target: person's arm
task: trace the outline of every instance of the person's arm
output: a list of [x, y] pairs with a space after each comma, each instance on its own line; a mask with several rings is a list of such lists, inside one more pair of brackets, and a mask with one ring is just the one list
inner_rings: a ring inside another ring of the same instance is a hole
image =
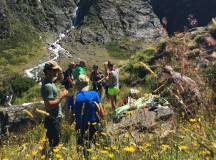
[[53, 99], [48, 99], [44, 100], [45, 105], [51, 107], [53, 107], [58, 106], [61, 101], [67, 96], [68, 92], [67, 90], [63, 90], [60, 94], [59, 98]]
[[98, 93], [97, 94], [96, 99], [97, 105], [96, 103], [98, 110], [98, 112], [102, 119], [105, 115], [105, 107], [102, 105], [101, 100]]
[[100, 80], [97, 81], [97, 83], [99, 83], [105, 79], [104, 73], [103, 75], [100, 71], [99, 74]]
[[69, 83], [70, 84], [74, 84], [74, 82], [72, 78], [70, 77], [68, 77], [67, 80]]
[[93, 71], [90, 76], [90, 79], [93, 83], [94, 78], [93, 80]]

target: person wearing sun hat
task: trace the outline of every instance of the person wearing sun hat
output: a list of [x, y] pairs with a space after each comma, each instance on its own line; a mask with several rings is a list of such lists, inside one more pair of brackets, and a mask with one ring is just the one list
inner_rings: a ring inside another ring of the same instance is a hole
[[[74, 110], [76, 122], [77, 138], [77, 144], [83, 146], [86, 141], [84, 140], [88, 140], [91, 143], [92, 140], [96, 131], [101, 118], [104, 116], [104, 109], [101, 103], [101, 101], [99, 95], [96, 91], [91, 90], [90, 92], [89, 87], [89, 78], [86, 74], [81, 74], [78, 79], [76, 83], [77, 91], [75, 105], [73, 110]], [[87, 137], [85, 136], [86, 132], [88, 133]]]
[[46, 116], [44, 121], [44, 125], [47, 130], [46, 135], [49, 140], [50, 147], [54, 147], [58, 145], [60, 140], [60, 131], [61, 119], [62, 115], [60, 103], [67, 95], [67, 90], [61, 91], [58, 97], [58, 91], [56, 86], [54, 82], [55, 82], [58, 77], [62, 78], [62, 68], [54, 61], [48, 61], [45, 65], [43, 71], [45, 75], [45, 78], [42, 83], [41, 90], [41, 95], [44, 101], [45, 106], [45, 110], [49, 113], [49, 116]]

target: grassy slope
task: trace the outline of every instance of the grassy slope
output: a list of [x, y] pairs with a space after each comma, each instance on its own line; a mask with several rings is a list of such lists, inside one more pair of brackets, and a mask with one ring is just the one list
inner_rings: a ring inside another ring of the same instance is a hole
[[26, 21], [19, 20], [19, 19], [12, 14], [9, 14], [7, 18], [10, 28], [10, 34], [9, 36], [4, 38], [5, 39], [0, 39], [0, 56], [1, 54], [0, 60], [1, 64], [0, 68], [1, 72], [0, 80], [2, 81], [4, 79], [9, 75], [12, 73], [22, 73], [24, 69], [39, 61], [46, 53], [47, 55], [47, 51], [44, 47], [43, 48], [46, 35], [42, 33], [39, 33], [31, 24]]
[[[131, 136], [129, 132], [125, 134], [124, 141], [120, 141], [116, 136], [113, 142], [108, 139], [103, 136], [93, 148], [89, 150], [92, 160], [101, 159], [99, 160], [114, 159], [118, 160], [133, 159], [160, 159], [165, 160], [170, 159], [195, 160], [212, 159], [216, 158], [216, 119], [213, 111], [210, 117], [207, 113], [206, 108], [202, 108], [198, 113], [196, 117], [191, 118], [187, 121], [182, 117], [177, 118], [176, 129], [176, 133], [171, 134], [167, 138], [161, 139], [157, 137], [149, 137], [143, 134], [144, 144], [137, 144]], [[0, 155], [1, 159], [5, 158], [12, 159], [19, 157], [19, 159], [44, 159], [43, 147], [47, 151], [47, 144], [44, 140], [45, 135], [45, 131], [42, 124], [24, 134], [26, 135], [15, 136], [8, 140], [1, 150]], [[78, 154], [75, 146], [76, 140], [74, 128], [74, 125], [69, 125], [67, 122], [63, 122], [62, 140], [62, 144], [56, 149], [52, 155], [52, 159], [82, 159], [82, 153]], [[133, 56], [122, 73], [121, 80], [125, 83], [124, 90], [126, 91], [128, 88], [127, 82], [131, 81], [130, 77], [141, 78], [139, 72], [146, 73], [145, 69], [139, 65], [139, 61], [147, 62], [152, 56], [157, 48], [153, 49], [151, 47], [155, 45], [150, 44], [150, 49], [137, 52], [135, 56]], [[152, 68], [156, 73], [159, 64], [162, 65], [167, 60], [176, 67], [180, 65], [176, 60], [176, 55], [171, 55], [171, 62], [168, 54], [168, 57], [163, 58], [163, 62], [158, 63], [156, 66], [152, 66]], [[181, 44], [179, 38], [167, 39], [168, 46], [177, 45]], [[191, 70], [185, 66], [185, 74], [192, 76], [197, 75], [197, 71]], [[153, 90], [150, 86], [149, 89], [147, 83], [141, 83], [140, 87], [146, 90], [147, 87], [149, 92]], [[125, 77], [125, 76], [129, 70], [130, 75], [129, 77]], [[169, 54], [173, 54], [174, 50], [171, 49]], [[191, 61], [190, 65], [194, 66], [194, 61]], [[120, 94], [122, 97], [126, 92]], [[152, 80], [148, 80], [151, 85]], [[149, 75], [148, 73], [146, 77], [148, 79]], [[106, 101], [106, 106], [109, 107], [109, 106]], [[208, 97], [209, 95], [203, 97]]]
[[[216, 147], [216, 124], [215, 111], [212, 109], [215, 107], [212, 103], [208, 103], [209, 109], [209, 113], [203, 105], [196, 117], [191, 118], [187, 121], [180, 116], [177, 118], [176, 129], [176, 134], [170, 134], [169, 138], [161, 139], [157, 137], [148, 137], [143, 133], [144, 144], [136, 144], [129, 132], [125, 134], [125, 139], [123, 142], [114, 137], [115, 141], [110, 143], [104, 142], [105, 138], [103, 137], [90, 152], [91, 154], [91, 159], [116, 159], [120, 160], [127, 159], [183, 159], [181, 160], [189, 159], [193, 160], [210, 159], [215, 159]], [[212, 89], [206, 84], [202, 85], [201, 82], [205, 80], [203, 68], [193, 69], [198, 66], [193, 57], [195, 53], [194, 49], [205, 50], [197, 39], [201, 38], [209, 31], [205, 31], [196, 37], [186, 34], [179, 34], [172, 38], [167, 39], [159, 44], [149, 44], [144, 47], [148, 49], [142, 49], [136, 52], [126, 64], [126, 66], [121, 73], [121, 81], [125, 92], [120, 93], [119, 100], [125, 95], [132, 81], [144, 78], [145, 80], [140, 82], [137, 86], [145, 92], [152, 92], [159, 84], [162, 79], [156, 79], [144, 68], [140, 65], [140, 61], [147, 63], [158, 50], [166, 43], [166, 56], [158, 60], [154, 64], [150, 66], [156, 73], [160, 73], [161, 66], [168, 64], [172, 65], [177, 71], [181, 71], [188, 76], [196, 80], [202, 89], [207, 88], [203, 92], [205, 103], [211, 98]], [[44, 149], [44, 141], [45, 131], [42, 124], [25, 134], [13, 137], [8, 140], [0, 152], [0, 158], [17, 159], [43, 159], [42, 147]], [[63, 131], [62, 140], [63, 146], [60, 146], [53, 154], [53, 159], [82, 159], [82, 155], [77, 153], [75, 143], [75, 135], [74, 126], [68, 125], [67, 122], [63, 122]], [[92, 63], [104, 61], [109, 57], [107, 53], [115, 57], [120, 53], [122, 58], [122, 54], [127, 45], [132, 42], [122, 40], [124, 41], [120, 43], [113, 42], [106, 47], [107, 51], [103, 47], [95, 45], [94, 47], [90, 46], [86, 48], [89, 52], [96, 50], [96, 55], [103, 57], [92, 61]], [[85, 58], [87, 57], [83, 54], [86, 50], [78, 46], [76, 51]], [[181, 60], [185, 53], [192, 58], [188, 60], [183, 64]], [[32, 96], [32, 93], [27, 93], [24, 97]], [[185, 39], [187, 46], [185, 48], [183, 43]], [[91, 24], [91, 20], [86, 22]], [[107, 109], [109, 106], [106, 101]], [[89, 60], [93, 57], [90, 55]], [[101, 50], [97, 51], [99, 47]], [[198, 43], [192, 44], [197, 41]], [[47, 144], [46, 142], [45, 149]]]

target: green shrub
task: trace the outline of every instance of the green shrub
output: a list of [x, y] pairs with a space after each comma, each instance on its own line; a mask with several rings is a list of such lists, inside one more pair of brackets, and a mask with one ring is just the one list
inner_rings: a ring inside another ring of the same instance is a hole
[[150, 74], [148, 74], [147, 76], [146, 74], [145, 80], [144, 87], [147, 92], [151, 92], [155, 89], [156, 89], [157, 84], [157, 80], [156, 77]]
[[26, 77], [17, 76], [8, 83], [10, 84], [14, 94], [19, 97], [23, 95], [21, 94], [27, 91], [35, 85], [36, 83], [35, 81], [31, 79]]
[[153, 58], [156, 53], [156, 49], [152, 48], [148, 48], [148, 49], [141, 51], [137, 52], [136, 55], [136, 59], [140, 61], [142, 61], [146, 63], [150, 61], [148, 60], [152, 60], [150, 59]]
[[204, 42], [204, 37], [199, 35], [199, 36], [196, 37], [195, 40], [196, 43], [201, 44]]
[[129, 58], [130, 54], [130, 51], [125, 49], [126, 48], [121, 47], [121, 44], [115, 41], [113, 41], [109, 43], [106, 45], [106, 48], [110, 56], [117, 58], [125, 59]]
[[216, 78], [216, 63], [212, 63], [214, 64], [209, 65], [208, 69], [206, 71], [206, 75], [208, 79], [209, 83], [209, 84], [215, 92], [216, 90], [216, 82], [215, 84]]
[[34, 86], [25, 92], [23, 92], [21, 97], [17, 97], [14, 103], [16, 105], [17, 105], [27, 102], [32, 102], [40, 99], [41, 96], [40, 91], [40, 86], [38, 85], [34, 85]]

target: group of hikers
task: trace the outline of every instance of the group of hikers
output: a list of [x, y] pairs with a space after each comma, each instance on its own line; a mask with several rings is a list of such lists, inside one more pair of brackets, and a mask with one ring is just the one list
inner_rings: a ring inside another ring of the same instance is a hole
[[[78, 64], [71, 62], [68, 67], [64, 72], [57, 62], [53, 61], [48, 61], [45, 65], [43, 71], [45, 75], [41, 88], [41, 94], [44, 101], [45, 106], [45, 110], [49, 113], [49, 116], [45, 116], [44, 125], [47, 131], [46, 134], [51, 148], [55, 147], [59, 144], [60, 140], [61, 117], [62, 117], [61, 103], [64, 98], [68, 108], [69, 115], [74, 115], [76, 127], [77, 135], [77, 143], [80, 147], [85, 145], [86, 141], [91, 142], [94, 136], [98, 129], [98, 125], [100, 125], [100, 121], [103, 117], [105, 113], [105, 109], [101, 102], [101, 98], [105, 98], [105, 96], [110, 100], [113, 111], [116, 107], [116, 97], [119, 92], [119, 71], [110, 60], [104, 63], [104, 73], [100, 71], [98, 65], [93, 65], [92, 70], [90, 77], [87, 74], [86, 62], [82, 61]], [[63, 85], [65, 89], [58, 94], [56, 85], [57, 79]], [[90, 80], [92, 83], [92, 88], [90, 85]]]
[[[64, 98], [67, 105], [67, 113], [75, 119], [75, 127], [77, 134], [77, 142], [78, 146], [84, 146], [88, 148], [93, 140], [96, 132], [99, 131], [101, 124], [101, 120], [105, 114], [105, 109], [101, 102], [106, 97], [110, 100], [111, 108], [116, 111], [116, 97], [120, 91], [119, 88], [119, 69], [110, 61], [104, 62], [104, 71], [100, 71], [98, 65], [93, 65], [90, 76], [87, 75], [87, 69], [86, 64], [83, 60], [78, 64], [71, 62], [66, 70], [63, 72], [61, 67], [54, 61], [48, 61], [45, 65], [43, 70], [45, 75], [41, 88], [41, 94], [44, 101], [46, 111], [50, 114], [46, 116], [44, 121], [46, 130], [47, 130], [46, 135], [49, 140], [50, 148], [56, 147], [60, 141], [60, 129], [62, 113], [60, 103]], [[157, 93], [165, 87], [168, 92], [161, 92], [161, 97], [164, 94], [179, 95], [185, 100], [187, 107], [184, 103], [184, 110], [191, 115], [196, 114], [192, 106], [193, 102], [191, 101], [199, 102], [201, 96], [196, 82], [190, 78], [178, 72], [175, 72], [171, 66], [166, 66], [162, 69], [161, 76], [166, 79], [161, 86], [156, 89], [153, 93]], [[64, 86], [64, 90], [58, 94], [56, 84], [57, 80]], [[135, 90], [132, 90], [129, 97], [137, 99]], [[124, 104], [128, 104], [131, 100], [126, 98]], [[90, 85], [90, 81], [92, 82], [92, 86]], [[188, 95], [191, 98], [187, 98]], [[178, 96], [176, 96], [178, 101]]]

